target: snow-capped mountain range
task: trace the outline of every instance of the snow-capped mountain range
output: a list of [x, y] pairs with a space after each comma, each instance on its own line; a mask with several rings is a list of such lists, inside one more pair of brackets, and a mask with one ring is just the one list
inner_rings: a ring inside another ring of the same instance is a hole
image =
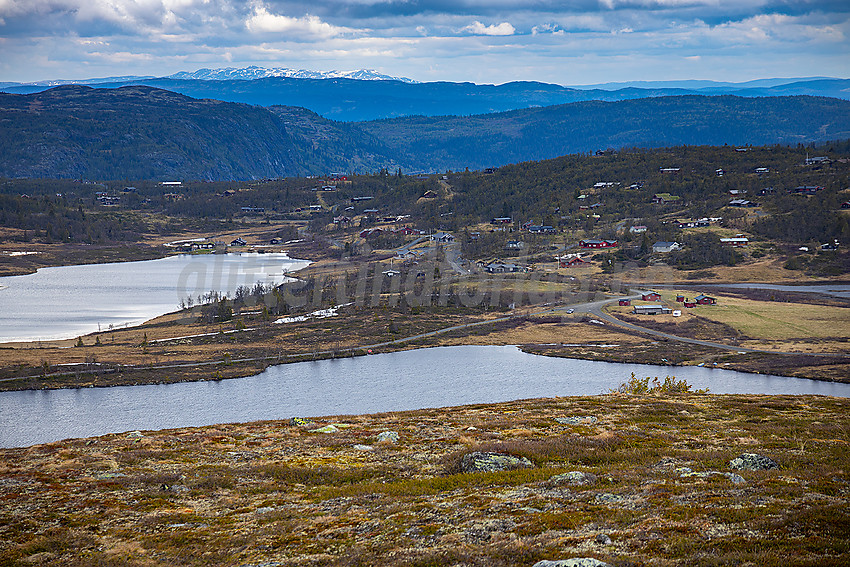
[[128, 76], [93, 78], [78, 80], [72, 80], [61, 79], [37, 81], [28, 83], [0, 83], [0, 88], [15, 85], [45, 86], [49, 87], [72, 84], [90, 85], [121, 82], [122, 83], [147, 80], [158, 78], [181, 80], [251, 80], [274, 77], [280, 77], [304, 79], [349, 79], [374, 81], [379, 80], [390, 80], [413, 84], [418, 82], [404, 77], [395, 77], [383, 74], [371, 69], [364, 69], [349, 71], [332, 71], [326, 72], [294, 69], [278, 67], [268, 68], [253, 66], [241, 68], [232, 67], [216, 69], [202, 68], [193, 72], [183, 71], [163, 77], [147, 76]]
[[371, 69], [363, 69], [351, 71], [332, 71], [326, 72], [294, 69], [278, 67], [272, 68], [251, 66], [242, 68], [202, 69], [192, 72], [178, 72], [165, 78], [183, 80], [252, 80], [273, 77], [281, 77], [305, 79], [334, 79], [339, 78], [361, 80], [392, 80], [410, 83], [416, 83], [412, 79], [401, 77], [396, 77], [383, 74]]

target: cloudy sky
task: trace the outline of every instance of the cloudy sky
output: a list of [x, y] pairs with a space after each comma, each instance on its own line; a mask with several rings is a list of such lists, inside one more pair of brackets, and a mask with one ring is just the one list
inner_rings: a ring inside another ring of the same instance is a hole
[[133, 74], [159, 76], [206, 67], [272, 66], [324, 71], [368, 68], [421, 81], [448, 80], [498, 84], [515, 80], [533, 80], [569, 85], [638, 80], [708, 79], [739, 82], [756, 78], [822, 76], [850, 77], [850, 0], [251, 0], [0, 0], [0, 81], [31, 81], [47, 79], [76, 79]]

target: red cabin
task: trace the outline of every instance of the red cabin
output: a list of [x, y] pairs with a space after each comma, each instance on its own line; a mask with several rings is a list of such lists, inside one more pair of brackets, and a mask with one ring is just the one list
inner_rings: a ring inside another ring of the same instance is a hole
[[590, 239], [584, 240], [584, 239], [579, 241], [579, 247], [586, 249], [610, 248], [617, 247], [618, 244], [616, 240], [600, 240]]
[[570, 267], [579, 266], [587, 263], [588, 262], [577, 256], [569, 258], [565, 258], [559, 259], [559, 268], [566, 268]]

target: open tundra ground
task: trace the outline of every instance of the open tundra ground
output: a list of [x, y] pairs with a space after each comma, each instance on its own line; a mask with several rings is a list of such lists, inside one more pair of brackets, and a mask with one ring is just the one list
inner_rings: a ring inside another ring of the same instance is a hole
[[[850, 560], [849, 400], [808, 396], [727, 396], [668, 393], [544, 399], [373, 415], [332, 417], [114, 434], [90, 439], [76, 439], [0, 452], [0, 565], [266, 565], [532, 565], [540, 560], [592, 557], [614, 565], [846, 565]], [[509, 469], [477, 472], [501, 464]], [[748, 465], [775, 467], [751, 471]], [[744, 453], [758, 456], [734, 461]]]

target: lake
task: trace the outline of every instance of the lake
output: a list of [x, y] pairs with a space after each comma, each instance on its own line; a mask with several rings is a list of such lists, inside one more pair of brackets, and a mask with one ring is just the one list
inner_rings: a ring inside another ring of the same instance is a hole
[[353, 358], [276, 365], [255, 376], [230, 380], [124, 387], [11, 392], [0, 393], [0, 447], [17, 447], [59, 440], [135, 430], [150, 430], [309, 416], [370, 413], [507, 401], [527, 398], [602, 394], [616, 387], [635, 373], [638, 377], [675, 375], [698, 388], [709, 388], [712, 393], [811, 394], [850, 397], [850, 385], [696, 367], [671, 367], [566, 359], [527, 354], [512, 346], [461, 346], [431, 348]]
[[0, 342], [66, 339], [109, 328], [137, 324], [178, 309], [182, 300], [215, 290], [230, 295], [241, 285], [281, 283], [286, 279], [283, 273], [305, 267], [310, 261], [291, 259], [285, 254], [236, 253], [232, 254], [178, 255], [155, 260], [42, 268], [34, 274], [0, 277]]
[[817, 293], [841, 298], [850, 299], [850, 285], [838, 283], [830, 283], [810, 285], [790, 285], [759, 283], [733, 283], [729, 284], [704, 284], [699, 287], [707, 287], [749, 289], [758, 289], [808, 293]]

